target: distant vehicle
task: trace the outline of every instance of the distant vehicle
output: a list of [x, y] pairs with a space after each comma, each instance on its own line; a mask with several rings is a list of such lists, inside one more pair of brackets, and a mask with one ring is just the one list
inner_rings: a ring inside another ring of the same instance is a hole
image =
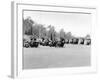
[[81, 38], [80, 40], [79, 38], [79, 44], [82, 44], [83, 45], [85, 40], [83, 39], [85, 38]]
[[73, 38], [73, 44], [78, 44], [79, 39], [77, 38]]
[[69, 44], [69, 39], [66, 39], [65, 42], [67, 44]]
[[42, 39], [39, 43], [41, 44], [39, 45], [46, 46], [48, 45], [48, 40], [44, 39]]
[[52, 41], [52, 47], [57, 47], [57, 42], [59, 41]]
[[61, 42], [63, 41], [58, 41], [56, 47], [64, 47], [64, 44], [66, 43]]
[[39, 41], [38, 43], [37, 39], [31, 39], [30, 44], [31, 47], [36, 47], [36, 49], [39, 45]]
[[91, 39], [86, 39], [85, 41], [85, 45], [91, 45]]
[[69, 44], [73, 44], [73, 39], [69, 39]]
[[26, 48], [30, 47], [30, 36], [24, 35], [23, 38], [23, 47], [27, 47]]
[[23, 47], [27, 47], [26, 48], [30, 47], [30, 43], [28, 41], [24, 40], [23, 43]]
[[60, 41], [57, 41], [56, 46], [59, 47], [64, 47], [65, 43], [65, 39], [60, 39]]

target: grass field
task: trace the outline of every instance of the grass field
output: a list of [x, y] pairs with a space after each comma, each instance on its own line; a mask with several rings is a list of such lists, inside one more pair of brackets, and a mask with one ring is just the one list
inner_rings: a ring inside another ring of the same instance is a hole
[[33, 69], [44, 68], [48, 68], [63, 67], [75, 67], [86, 66], [90, 66], [91, 61], [90, 59], [91, 53], [90, 55], [91, 51], [91, 47], [90, 46], [82, 45], [66, 45], [66, 47], [64, 48], [53, 48], [47, 47], [31, 48], [23, 48], [23, 69]]

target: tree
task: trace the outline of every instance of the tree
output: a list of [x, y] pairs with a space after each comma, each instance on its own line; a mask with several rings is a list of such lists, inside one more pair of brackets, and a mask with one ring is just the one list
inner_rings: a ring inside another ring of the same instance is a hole
[[63, 30], [65, 29], [61, 29], [60, 32], [60, 39], [65, 39], [66, 35], [65, 31]]
[[72, 34], [73, 33], [70, 32], [66, 33], [65, 39], [66, 38], [67, 39], [71, 39], [72, 38]]
[[40, 38], [47, 38], [47, 33], [46, 29], [42, 24], [39, 28], [39, 34]]
[[85, 38], [88, 39], [90, 39], [90, 35], [88, 33]]
[[54, 26], [49, 25], [48, 27], [49, 29], [48, 34], [48, 38], [52, 40], [55, 40], [56, 38], [56, 32]]
[[32, 35], [32, 26], [34, 23], [34, 22], [29, 16], [27, 19], [23, 20], [23, 34], [30, 35]]

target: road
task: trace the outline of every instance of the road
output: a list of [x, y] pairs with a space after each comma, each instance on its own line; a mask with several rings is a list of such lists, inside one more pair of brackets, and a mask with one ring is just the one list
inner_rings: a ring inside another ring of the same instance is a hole
[[90, 62], [91, 60], [90, 61], [91, 53], [91, 48], [90, 46], [80, 45], [66, 45], [66, 47], [64, 48], [53, 48], [47, 47], [31, 48], [23, 48], [23, 69], [33, 69], [44, 68], [48, 68], [63, 67], [75, 67], [86, 66], [90, 66]]

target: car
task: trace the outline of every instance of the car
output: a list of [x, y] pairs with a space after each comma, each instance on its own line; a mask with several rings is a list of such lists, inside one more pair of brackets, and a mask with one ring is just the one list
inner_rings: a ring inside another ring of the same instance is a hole
[[39, 41], [38, 43], [37, 39], [31, 39], [30, 44], [31, 47], [36, 47], [36, 49], [39, 45]]
[[69, 44], [69, 39], [66, 39], [65, 42], [67, 44]]
[[57, 41], [56, 46], [59, 47], [64, 47], [65, 43], [65, 39], [60, 39], [60, 41]]
[[85, 41], [85, 45], [91, 45], [91, 39], [86, 39]]
[[85, 41], [85, 39], [84, 38], [80, 38], [79, 40], [79, 44], [82, 44], [83, 45]]
[[73, 44], [73, 39], [69, 39], [69, 44]]
[[65, 43], [61, 41], [58, 41], [56, 45], [56, 47], [64, 47], [64, 45]]
[[23, 46], [27, 48], [31, 46], [30, 45], [28, 41], [23, 41]]
[[79, 41], [77, 38], [73, 38], [73, 44], [78, 44], [78, 40]]

